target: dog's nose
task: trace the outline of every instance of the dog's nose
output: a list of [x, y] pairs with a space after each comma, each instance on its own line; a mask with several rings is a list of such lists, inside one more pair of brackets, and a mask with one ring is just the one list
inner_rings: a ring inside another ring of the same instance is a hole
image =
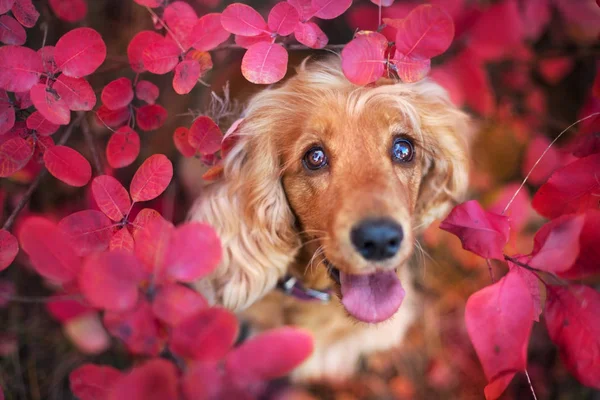
[[360, 223], [351, 230], [351, 239], [352, 243], [356, 249], [366, 260], [373, 261], [379, 261], [391, 258], [398, 252], [403, 238], [403, 231], [401, 226], [392, 220], [388, 219], [378, 219], [374, 220], [367, 220]]

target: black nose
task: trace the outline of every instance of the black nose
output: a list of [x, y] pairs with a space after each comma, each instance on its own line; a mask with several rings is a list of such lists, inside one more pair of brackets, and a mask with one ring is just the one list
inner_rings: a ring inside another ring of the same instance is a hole
[[378, 219], [374, 220], [367, 220], [360, 223], [351, 230], [351, 241], [356, 249], [366, 260], [373, 261], [381, 261], [393, 257], [399, 250], [403, 237], [403, 231], [401, 226], [392, 220], [386, 219]]

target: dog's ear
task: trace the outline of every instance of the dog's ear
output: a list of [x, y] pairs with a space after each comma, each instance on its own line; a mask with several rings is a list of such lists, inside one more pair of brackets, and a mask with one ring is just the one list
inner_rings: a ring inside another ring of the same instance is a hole
[[280, 163], [278, 153], [269, 131], [274, 129], [261, 113], [250, 112], [235, 132], [240, 138], [224, 159], [223, 179], [207, 187], [194, 206], [190, 214], [190, 219], [209, 223], [214, 227], [220, 237], [223, 248], [223, 259], [214, 273], [198, 285], [198, 289], [215, 302], [233, 310], [240, 310], [246, 308], [273, 288], [294, 258], [299, 242], [294, 227], [294, 216], [288, 204], [280, 178]]
[[432, 86], [432, 90], [427, 90], [426, 94], [420, 98], [418, 105], [424, 153], [423, 161], [423, 178], [421, 182], [419, 196], [416, 207], [416, 226], [424, 229], [436, 219], [444, 217], [452, 206], [460, 202], [468, 189], [470, 144], [474, 135], [474, 124], [470, 118], [450, 102], [444, 92], [434, 82], [428, 82], [424, 85]]

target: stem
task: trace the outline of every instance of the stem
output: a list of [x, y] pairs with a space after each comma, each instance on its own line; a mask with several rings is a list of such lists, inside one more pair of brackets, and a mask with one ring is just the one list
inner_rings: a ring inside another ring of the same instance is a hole
[[527, 378], [528, 383], [534, 400], [537, 400], [537, 397], [535, 392], [529, 375], [527, 369], [524, 371]]
[[165, 29], [172, 37], [175, 42], [183, 53], [187, 52], [186, 51], [184, 47], [182, 45], [177, 38], [177, 36], [170, 30], [165, 21], [158, 16], [151, 8], [146, 6], [147, 11], [155, 18], [158, 20]]
[[[300, 50], [304, 51], [325, 50], [342, 50], [345, 46], [345, 44], [336, 44], [328, 45], [320, 49], [314, 49], [304, 45], [300, 44], [285, 44], [279, 43], [284, 47], [289, 50]], [[235, 50], [237, 49], [242, 50], [246, 50], [246, 49], [236, 44], [225, 44], [220, 46], [210, 51], [229, 50]]]
[[488, 266], [488, 270], [491, 278], [492, 283], [495, 283], [495, 279], [492, 267], [491, 262], [489, 258], [487, 258], [485, 259]]
[[[83, 118], [81, 122], [81, 128], [86, 142], [89, 148], [92, 155], [93, 164], [96, 171], [97, 175], [101, 175], [103, 172], [102, 164], [94, 142], [87, 119]], [[78, 114], [84, 114], [82, 111]]]

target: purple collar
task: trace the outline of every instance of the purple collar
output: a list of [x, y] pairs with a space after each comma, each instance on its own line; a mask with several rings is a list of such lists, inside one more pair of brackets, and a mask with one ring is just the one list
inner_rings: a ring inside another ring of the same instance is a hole
[[298, 299], [307, 301], [316, 300], [323, 302], [329, 302], [331, 297], [331, 290], [322, 291], [305, 287], [298, 279], [290, 275], [287, 275], [277, 282], [277, 288], [283, 291], [287, 294]]

